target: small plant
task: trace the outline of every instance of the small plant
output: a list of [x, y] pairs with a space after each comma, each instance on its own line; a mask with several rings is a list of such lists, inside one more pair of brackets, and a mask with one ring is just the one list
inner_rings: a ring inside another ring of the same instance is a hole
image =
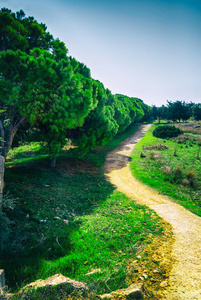
[[158, 143], [159, 144], [155, 145], [143, 146], [143, 149], [150, 150], [164, 150], [169, 148], [167, 145]]
[[187, 177], [189, 181], [191, 181], [195, 179], [196, 175], [194, 171], [192, 170], [191, 170], [187, 172]]
[[187, 179], [189, 180], [191, 188], [192, 187], [194, 187], [195, 183], [195, 179], [196, 175], [194, 171], [193, 170], [189, 170], [191, 171], [188, 171], [186, 175], [187, 175]]
[[166, 126], [159, 126], [153, 131], [153, 135], [156, 137], [161, 138], [168, 138], [177, 137], [179, 135], [183, 133], [183, 131], [178, 128], [174, 127], [176, 126], [164, 125]]
[[177, 167], [175, 170], [175, 172], [174, 172], [176, 176], [182, 176], [182, 168], [181, 167]]
[[15, 199], [13, 199], [13, 198], [8, 191], [4, 194], [3, 203], [3, 208], [6, 209], [14, 210], [15, 206], [16, 199], [17, 201], [18, 199], [19, 198]]
[[183, 171], [181, 167], [177, 167], [174, 171], [174, 179], [176, 182], [180, 182], [183, 176]]
[[165, 166], [160, 169], [167, 175], [171, 175], [172, 174], [172, 170], [170, 166]]
[[190, 181], [187, 179], [183, 179], [181, 182], [182, 185], [185, 186], [189, 186], [190, 185]]
[[161, 157], [163, 156], [159, 153], [155, 152], [151, 152], [150, 154], [150, 158], [154, 160], [159, 159], [163, 158]]
[[188, 142], [189, 136], [182, 134], [180, 134], [176, 139], [177, 143], [180, 144], [186, 143], [187, 140]]

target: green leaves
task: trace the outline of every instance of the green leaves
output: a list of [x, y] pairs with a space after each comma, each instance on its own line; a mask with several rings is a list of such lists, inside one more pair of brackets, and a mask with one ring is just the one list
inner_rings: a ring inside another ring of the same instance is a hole
[[114, 109], [108, 103], [108, 95], [112, 95], [109, 92], [107, 96], [107, 94], [103, 84], [97, 81], [93, 81], [93, 88], [92, 86], [94, 103], [97, 103], [97, 105], [90, 113], [87, 117], [82, 127], [72, 132], [74, 142], [79, 146], [79, 153], [84, 154], [90, 150], [98, 147], [105, 144], [114, 137], [118, 130], [118, 126], [114, 117]]
[[21, 10], [16, 13], [12, 13], [12, 11], [6, 8], [2, 8], [0, 11], [0, 38], [1, 42], [0, 47], [0, 51], [4, 51], [11, 50], [17, 51], [19, 49], [27, 53], [29, 53], [31, 49], [35, 47], [39, 47], [48, 50], [52, 45], [53, 38], [46, 30], [46, 24], [40, 24], [32, 17], [25, 18], [25, 13]]
[[102, 145], [111, 140], [118, 131], [121, 132], [132, 123], [140, 120], [144, 115], [144, 104], [140, 99], [119, 95], [113, 96], [109, 90], [104, 87], [102, 83], [91, 78], [89, 68], [72, 57], [67, 57], [67, 49], [64, 43], [57, 39], [54, 41], [52, 36], [46, 32], [46, 28], [45, 24], [38, 24], [36, 20], [32, 17], [26, 18], [23, 10], [15, 14], [7, 9], [0, 10], [0, 36], [1, 40], [0, 53], [0, 104], [2, 109], [9, 106], [9, 122], [13, 122], [12, 126], [22, 115], [33, 126], [38, 128], [42, 134], [43, 140], [47, 142], [49, 146], [49, 151], [52, 156], [58, 154], [64, 144], [68, 130], [73, 135], [73, 139], [83, 153]]
[[[79, 73], [74, 74], [68, 59], [58, 60], [58, 54], [52, 53], [39, 49], [34, 49], [27, 58], [28, 72], [25, 80], [22, 85], [20, 101], [21, 108], [20, 110], [34, 126], [38, 126], [43, 134], [44, 140], [48, 142], [50, 155], [57, 155], [65, 143], [66, 135], [67, 130], [83, 125], [84, 120], [94, 106], [92, 95], [92, 84], [90, 78], [85, 78]], [[29, 85], [30, 89], [26, 90]]]
[[115, 100], [113, 104], [113, 106], [115, 110], [115, 118], [119, 126], [119, 132], [123, 132], [130, 124], [138, 121], [142, 119], [144, 115], [144, 109], [143, 111], [144, 105], [146, 108], [146, 106], [142, 101], [142, 100], [135, 98], [130, 98], [127, 96], [116, 94], [115, 96]]

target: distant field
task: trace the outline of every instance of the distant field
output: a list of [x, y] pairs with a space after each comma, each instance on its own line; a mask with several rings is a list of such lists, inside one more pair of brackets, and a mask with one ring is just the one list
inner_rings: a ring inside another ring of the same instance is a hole
[[[191, 122], [179, 124], [175, 125], [184, 131], [184, 133], [176, 138], [166, 139], [157, 138], [152, 135], [153, 129], [160, 125], [153, 125], [140, 142], [136, 146], [132, 154], [131, 170], [134, 176], [146, 184], [156, 189], [160, 192], [171, 197], [176, 201], [197, 215], [201, 216], [201, 150], [201, 129], [200, 124]], [[140, 156], [142, 151], [146, 157], [142, 158]]]

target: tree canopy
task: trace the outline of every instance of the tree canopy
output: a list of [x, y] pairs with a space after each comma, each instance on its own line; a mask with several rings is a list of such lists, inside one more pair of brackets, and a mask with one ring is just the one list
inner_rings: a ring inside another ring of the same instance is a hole
[[196, 104], [191, 102], [188, 103], [184, 101], [180, 101], [178, 100], [173, 102], [167, 100], [167, 106], [163, 105], [160, 107], [152, 106], [152, 117], [157, 120], [158, 118], [159, 124], [161, 119], [167, 120], [178, 121], [185, 121], [192, 117], [196, 120], [200, 120], [201, 119], [200, 114], [200, 103]]
[[[1, 34], [4, 46], [8, 48], [0, 52], [0, 103], [2, 112], [1, 121], [2, 140], [1, 144], [2, 148], [2, 154], [5, 158], [10, 149], [14, 137], [19, 127], [25, 120], [29, 121], [31, 125], [40, 127], [44, 140], [48, 143], [50, 156], [55, 156], [61, 149], [65, 142], [67, 129], [71, 129], [82, 125], [90, 110], [94, 108], [96, 104], [92, 96], [92, 84], [89, 71], [84, 65], [80, 66], [79, 72], [73, 69], [72, 62], [67, 56], [67, 50], [64, 44], [58, 40], [53, 40], [52, 36], [46, 32], [46, 26], [43, 24], [39, 24], [32, 18], [26, 18], [22, 11], [15, 14], [6, 9], [2, 9], [0, 16], [0, 20], [7, 20], [8, 25], [1, 28]], [[20, 28], [23, 34], [14, 35]], [[9, 31], [10, 24], [15, 27]], [[33, 46], [41, 46], [41, 48], [37, 48]], [[51, 48], [51, 52], [46, 50]]]
[[184, 101], [178, 101], [178, 100], [174, 102], [168, 101], [167, 100], [168, 106], [167, 104], [168, 108], [169, 118], [174, 121], [178, 120], [180, 122], [182, 118], [182, 120], [186, 120], [190, 118], [192, 112], [191, 109], [193, 105], [194, 104], [188, 103], [187, 103]]
[[0, 49], [0, 100], [1, 118], [0, 123], [2, 155], [6, 157], [19, 127], [26, 121], [33, 127], [37, 127], [40, 131], [42, 140], [47, 142], [50, 156], [55, 158], [69, 137], [79, 146], [79, 152], [84, 153], [106, 143], [118, 133], [123, 131], [132, 123], [141, 120], [151, 109], [142, 100], [121, 95], [114, 95], [98, 81], [91, 78], [90, 70], [86, 65], [67, 55], [68, 51], [64, 43], [56, 39], [48, 32], [45, 24], [39, 23], [32, 17], [26, 17], [22, 10], [15, 13], [8, 9], [4, 8], [0, 11], [0, 34], [2, 43]]
[[201, 120], [201, 103], [197, 103], [199, 104], [194, 104], [192, 111], [193, 111], [193, 115], [196, 121], [197, 120]]
[[32, 49], [36, 47], [47, 50], [50, 49], [53, 41], [53, 36], [45, 30], [47, 30], [46, 24], [40, 23], [40, 24], [32, 17], [25, 17], [25, 14], [23, 10], [17, 11], [19, 12], [14, 13], [10, 10], [6, 8], [2, 8], [0, 11], [0, 41], [1, 39], [0, 47], [0, 51], [14, 50], [15, 51], [19, 49], [27, 53]]
[[96, 148], [105, 144], [114, 137], [118, 130], [118, 125], [114, 117], [114, 108], [110, 105], [114, 98], [110, 91], [105, 89], [102, 83], [98, 81], [93, 80], [93, 96], [96, 100], [98, 104], [95, 109], [91, 111], [85, 120], [83, 126], [74, 131], [70, 131], [70, 136], [74, 142], [79, 148], [80, 153], [84, 154], [90, 150]]

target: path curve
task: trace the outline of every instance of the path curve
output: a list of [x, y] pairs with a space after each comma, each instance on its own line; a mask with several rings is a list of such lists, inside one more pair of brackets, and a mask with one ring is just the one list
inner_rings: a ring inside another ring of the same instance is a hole
[[135, 134], [129, 137], [123, 142], [113, 151], [108, 154], [105, 163], [105, 173], [110, 182], [118, 188], [117, 189], [139, 203], [147, 206], [156, 211], [157, 214], [170, 224], [171, 224], [175, 238], [175, 242], [173, 246], [173, 250], [172, 254], [175, 261], [171, 272], [169, 281], [170, 285], [165, 292], [165, 296], [167, 300], [201, 300], [201, 218], [179, 205], [168, 199], [168, 197], [159, 194], [156, 191], [141, 183], [133, 177], [129, 169], [129, 159], [132, 151], [135, 146], [140, 140], [151, 125], [141, 125]]

